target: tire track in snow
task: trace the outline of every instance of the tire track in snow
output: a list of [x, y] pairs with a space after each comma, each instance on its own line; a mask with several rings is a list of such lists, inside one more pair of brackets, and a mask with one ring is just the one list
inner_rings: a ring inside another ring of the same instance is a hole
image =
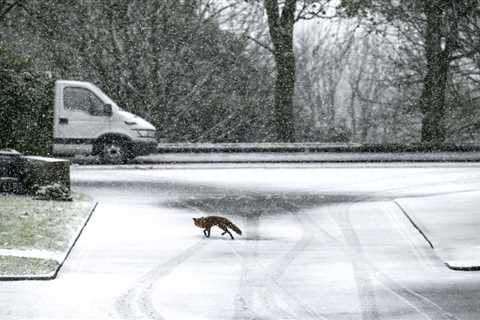
[[[235, 241], [236, 245], [240, 243], [245, 247], [249, 248], [249, 254], [241, 253], [241, 250], [237, 249], [229, 239], [224, 242], [230, 247], [235, 255], [239, 258], [241, 265], [239, 284], [237, 293], [234, 298], [234, 310], [233, 319], [264, 319], [255, 310], [255, 304], [258, 292], [253, 289], [262, 287], [267, 291], [269, 290], [263, 285], [264, 279], [264, 272], [257, 267], [255, 267], [258, 256], [258, 240], [260, 239], [259, 230], [259, 222], [263, 212], [260, 210], [257, 212], [250, 212], [245, 216], [246, 222], [246, 227], [244, 228], [244, 239], [253, 240], [253, 249], [248, 246], [249, 241], [242, 243], [243, 241]], [[221, 203], [222, 196], [210, 197], [216, 199], [213, 203], [208, 201], [201, 203], [202, 210], [195, 205], [183, 203], [183, 205], [192, 209], [201, 216], [205, 211], [211, 214], [222, 214], [222, 207], [218, 208], [216, 204]], [[262, 305], [271, 310], [278, 311], [283, 315], [282, 319], [294, 319], [283, 312], [280, 307], [276, 305], [274, 301], [267, 298], [273, 295], [263, 292], [259, 293]], [[253, 201], [257, 199], [252, 195], [240, 195], [234, 199], [240, 201]]]
[[[259, 281], [258, 274], [256, 278], [252, 273], [253, 273], [251, 265], [252, 261], [256, 261], [258, 254], [258, 243], [256, 240], [253, 245], [253, 252], [249, 255], [241, 254], [231, 242], [226, 242], [241, 261], [241, 270], [238, 291], [234, 299], [234, 314], [233, 319], [262, 319], [254, 310], [255, 293], [252, 287]], [[248, 217], [247, 218], [247, 224], [245, 230], [245, 237], [256, 239], [260, 236], [258, 231], [260, 215], [253, 215]]]
[[346, 254], [350, 259], [353, 267], [353, 276], [357, 285], [358, 295], [361, 310], [362, 320], [376, 320], [380, 319], [378, 310], [376, 304], [375, 293], [372, 276], [361, 246], [358, 238], [348, 217], [348, 210], [354, 204], [350, 204], [344, 209], [340, 206], [334, 206], [338, 209], [343, 209], [338, 212], [330, 214], [339, 227], [346, 241], [346, 246], [344, 250]]
[[389, 277], [383, 272], [377, 269], [364, 252], [360, 241], [349, 218], [352, 208], [359, 203], [369, 199], [363, 199], [352, 203], [348, 205], [337, 206], [340, 212], [335, 214], [332, 213], [343, 233], [347, 244], [346, 252], [353, 256], [354, 271], [357, 281], [360, 281], [359, 289], [359, 293], [362, 310], [362, 320], [381, 319], [378, 311], [375, 306], [375, 298], [372, 281], [376, 280], [389, 292], [398, 298], [411, 309], [425, 319], [434, 320], [459, 320], [458, 318], [442, 309], [439, 305], [426, 297], [410, 289]]
[[[242, 263], [242, 277], [251, 277], [247, 276], [253, 272], [262, 273], [254, 278], [258, 286], [262, 287], [263, 291], [261, 295], [261, 299], [265, 306], [273, 312], [272, 319], [298, 319], [300, 315], [304, 319], [327, 319], [325, 316], [319, 313], [299, 298], [293, 295], [280, 284], [280, 279], [291, 263], [310, 245], [314, 238], [313, 233], [309, 225], [310, 221], [306, 221], [298, 214], [299, 208], [287, 200], [281, 199], [277, 204], [280, 209], [292, 215], [300, 225], [302, 230], [302, 236], [287, 252], [276, 259], [270, 266], [266, 267], [261, 265], [255, 260], [256, 268], [247, 261], [252, 259], [244, 256], [233, 244], [229, 244], [236, 255], [243, 261]], [[278, 305], [275, 301], [275, 295], [280, 297], [290, 310], [288, 311]], [[238, 316], [242, 310], [237, 310], [235, 319], [245, 319]], [[303, 314], [294, 314], [296, 309], [302, 310]], [[245, 315], [247, 319], [253, 319], [259, 317], [249, 317]], [[253, 305], [247, 306], [248, 310], [252, 309]], [[240, 288], [240, 294], [243, 289]], [[258, 283], [259, 279], [262, 282]], [[250, 269], [250, 271], [243, 271]]]
[[[252, 275], [251, 261], [256, 261], [258, 254], [258, 248], [259, 230], [259, 223], [262, 213], [260, 212], [257, 214], [253, 213], [246, 216], [246, 227], [244, 228], [244, 238], [254, 240], [253, 248], [251, 256], [239, 253], [230, 241], [226, 241], [226, 242], [241, 262], [241, 267], [238, 291], [234, 299], [234, 312], [233, 319], [261, 319], [257, 312], [254, 311], [255, 293], [252, 289], [252, 284], [258, 284], [259, 278]], [[205, 203], [204, 206], [210, 212], [214, 213], [220, 210], [210, 203]], [[255, 199], [248, 196], [241, 196], [236, 199], [239, 200], [250, 200]], [[263, 299], [263, 302], [267, 307], [271, 305], [270, 301]]]
[[[136, 320], [144, 318], [149, 319], [164, 319], [154, 306], [152, 296], [155, 285], [161, 277], [167, 276], [169, 274], [177, 267], [193, 255], [200, 249], [209, 243], [204, 240], [202, 240], [187, 248], [183, 252], [164, 263], [161, 264], [147, 273], [137, 281], [135, 286], [129, 290], [116, 301], [117, 309], [121, 315], [127, 315], [123, 318], [130, 319], [134, 315]], [[187, 207], [194, 211], [201, 212], [197, 207], [183, 203]], [[141, 318], [139, 318], [134, 314], [138, 314]], [[120, 301], [126, 302], [123, 305]]]
[[[254, 311], [255, 293], [252, 289], [252, 284], [258, 283], [259, 279], [252, 275], [251, 260], [255, 261], [258, 256], [258, 241], [254, 241], [253, 253], [253, 258], [249, 255], [240, 254], [237, 250], [233, 249], [232, 243], [228, 240], [224, 242], [227, 243], [241, 261], [241, 267], [238, 291], [234, 299], [234, 312], [233, 319], [261, 319], [257, 312]], [[247, 227], [244, 230], [244, 237], [254, 240], [259, 240], [259, 222], [261, 215], [261, 211], [257, 214], [250, 214], [246, 216]], [[216, 213], [220, 211], [214, 204], [206, 202], [202, 204], [205, 209], [211, 213]], [[199, 215], [203, 215], [201, 210], [196, 206], [184, 203], [184, 205], [198, 212]], [[242, 195], [236, 199], [239, 200], [253, 200], [252, 196], [246, 196]], [[265, 306], [271, 306], [271, 302], [266, 299], [262, 299]], [[221, 200], [223, 196], [217, 197], [216, 200]]]
[[[272, 316], [272, 319], [319, 319], [326, 320], [327, 317], [317, 312], [300, 298], [294, 295], [283, 286], [270, 272], [267, 268], [257, 263], [256, 269], [263, 271], [263, 281], [262, 285], [268, 287], [270, 295], [265, 298], [273, 299], [273, 295], [276, 294], [283, 298], [283, 302], [288, 306], [290, 310], [300, 309], [304, 311], [300, 316], [300, 314], [287, 311], [275, 304], [276, 312], [280, 311], [281, 315], [277, 314]], [[245, 258], [236, 248], [232, 246], [233, 252], [241, 259]], [[252, 319], [258, 319], [262, 317], [256, 317]]]
[[116, 310], [120, 317], [126, 319], [147, 319], [164, 320], [163, 316], [158, 311], [153, 304], [152, 295], [154, 286], [158, 281], [159, 279], [168, 275], [173, 272], [176, 268], [208, 244], [207, 240], [201, 240], [186, 249], [180, 254], [159, 265], [150, 271], [143, 275], [140, 279], [136, 281], [133, 287], [128, 290], [116, 300], [115, 305]]

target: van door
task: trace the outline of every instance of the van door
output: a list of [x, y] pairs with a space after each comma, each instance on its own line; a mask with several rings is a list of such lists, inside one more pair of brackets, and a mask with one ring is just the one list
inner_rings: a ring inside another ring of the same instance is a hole
[[61, 149], [63, 154], [91, 154], [95, 140], [98, 136], [110, 129], [111, 118], [110, 114], [105, 113], [104, 102], [93, 92], [87, 88], [74, 86], [65, 86], [62, 91], [63, 101], [62, 105], [59, 111], [57, 143], [62, 144]]

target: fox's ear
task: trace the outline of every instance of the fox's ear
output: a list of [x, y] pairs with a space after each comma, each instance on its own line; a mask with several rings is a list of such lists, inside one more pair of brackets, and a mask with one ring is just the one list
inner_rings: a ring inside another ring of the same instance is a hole
[[198, 220], [196, 218], [192, 218], [194, 222], [195, 221]]

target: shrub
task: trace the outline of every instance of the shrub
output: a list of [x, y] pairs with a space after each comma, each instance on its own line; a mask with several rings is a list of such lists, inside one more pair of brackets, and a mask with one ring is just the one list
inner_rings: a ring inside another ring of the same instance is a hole
[[35, 72], [29, 59], [14, 54], [6, 48], [4, 44], [0, 43], [0, 118], [2, 122], [0, 126], [0, 148], [12, 148], [24, 153], [31, 154], [45, 155], [49, 154], [53, 129], [53, 81], [46, 76]]

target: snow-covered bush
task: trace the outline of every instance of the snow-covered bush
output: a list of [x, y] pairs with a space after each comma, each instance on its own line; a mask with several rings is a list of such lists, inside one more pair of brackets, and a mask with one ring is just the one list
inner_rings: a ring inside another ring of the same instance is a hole
[[68, 188], [61, 184], [57, 183], [54, 183], [49, 185], [39, 186], [35, 192], [35, 198], [41, 200], [46, 200], [67, 201], [72, 201], [72, 197]]
[[0, 129], [0, 148], [12, 148], [24, 153], [31, 154], [44, 155], [48, 153], [53, 124], [53, 82], [45, 76], [34, 71], [34, 67], [29, 59], [7, 49], [5, 43], [0, 42], [0, 118], [2, 122]]

